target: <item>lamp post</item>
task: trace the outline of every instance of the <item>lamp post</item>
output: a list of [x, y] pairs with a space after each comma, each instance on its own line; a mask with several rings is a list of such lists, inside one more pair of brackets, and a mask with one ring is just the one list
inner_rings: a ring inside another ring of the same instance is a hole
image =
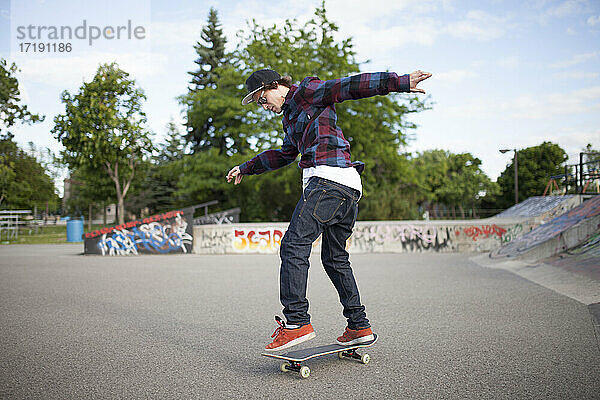
[[[513, 152], [514, 150], [514, 186], [515, 204], [518, 204], [518, 164], [517, 149], [512, 149]], [[511, 151], [511, 149], [501, 149], [500, 152], [504, 154], [505, 153]]]

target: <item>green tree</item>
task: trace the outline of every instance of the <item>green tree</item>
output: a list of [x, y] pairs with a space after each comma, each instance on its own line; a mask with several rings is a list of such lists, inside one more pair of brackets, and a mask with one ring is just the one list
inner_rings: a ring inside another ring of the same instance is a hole
[[[541, 145], [530, 147], [517, 151], [518, 163], [518, 189], [519, 201], [522, 201], [532, 196], [541, 196], [551, 176], [560, 175], [564, 173], [564, 165], [568, 158], [567, 154], [559, 145], [549, 142], [543, 142]], [[497, 181], [501, 192], [497, 199], [497, 208], [504, 209], [514, 205], [514, 162], [511, 162], [501, 174]]]
[[32, 114], [28, 109], [26, 105], [20, 105], [21, 100], [18, 81], [14, 74], [20, 70], [18, 68], [14, 62], [9, 67], [5, 58], [0, 58], [0, 134], [7, 138], [11, 137], [7, 129], [11, 127], [19, 120], [23, 123], [30, 124], [43, 121], [45, 117], [37, 114]]
[[10, 161], [10, 159], [5, 155], [0, 155], [0, 207], [4, 206], [3, 202], [14, 190], [18, 190], [18, 186], [16, 180], [16, 175], [14, 162]]
[[464, 208], [473, 209], [480, 206], [482, 198], [489, 193], [495, 193], [496, 189], [495, 185], [481, 169], [481, 160], [468, 153], [461, 153], [457, 154], [442, 150], [429, 150], [417, 154], [411, 161], [412, 166], [418, 177], [420, 193], [420, 202], [424, 205], [429, 204], [434, 207], [433, 211], [440, 207], [453, 209], [458, 206], [462, 218], [466, 217]]
[[194, 153], [212, 148], [218, 148], [221, 155], [235, 148], [242, 150], [249, 146], [238, 138], [244, 134], [237, 134], [243, 123], [235, 118], [239, 114], [240, 104], [234, 100], [240, 93], [240, 76], [231, 62], [230, 55], [225, 52], [226, 39], [223, 34], [216, 10], [211, 7], [206, 26], [202, 28], [201, 39], [194, 47], [198, 57], [195, 61], [198, 70], [188, 73], [192, 75], [191, 85], [188, 93], [179, 97], [179, 102], [185, 107], [187, 132], [185, 136], [186, 142], [191, 145], [191, 151]]
[[[234, 52], [227, 56], [227, 62], [216, 68], [219, 78], [215, 85], [181, 97], [180, 100], [187, 110], [188, 123], [197, 126], [210, 119], [212, 126], [193, 157], [187, 156], [179, 163], [185, 171], [178, 181], [176, 194], [178, 201], [189, 204], [218, 199], [222, 208], [242, 206], [242, 220], [287, 220], [301, 193], [301, 170], [291, 167], [247, 178], [242, 186], [222, 185], [220, 181], [231, 167], [246, 160], [264, 149], [280, 146], [284, 135], [281, 125], [281, 117], [254, 106], [241, 106], [241, 99], [246, 93], [243, 83], [253, 70], [270, 68], [299, 80], [307, 76], [318, 76], [322, 79], [340, 78], [360, 72], [360, 63], [356, 60], [351, 38], [336, 42], [337, 25], [329, 20], [323, 5], [316, 9], [314, 18], [303, 25], [291, 19], [278, 26], [263, 27], [252, 21], [245, 32], [239, 34], [241, 41]], [[353, 160], [362, 160], [367, 164], [363, 176], [364, 198], [361, 202], [361, 219], [408, 218], [418, 214], [412, 189], [416, 183], [405, 156], [398, 154], [408, 139], [407, 131], [415, 126], [405, 118], [411, 113], [424, 110], [429, 106], [414, 95], [402, 93], [337, 104], [338, 121], [346, 137], [352, 144]], [[211, 170], [216, 176], [214, 181], [204, 174], [203, 170]], [[198, 155], [198, 150], [206, 151], [213, 149], [205, 155]], [[387, 193], [385, 203], [380, 193]]]
[[0, 204], [3, 208], [22, 209], [33, 209], [37, 207], [44, 210], [47, 203], [50, 210], [56, 211], [59, 205], [59, 200], [53, 180], [47, 175], [43, 166], [31, 155], [22, 149], [9, 137], [0, 138]]
[[214, 86], [219, 79], [219, 76], [216, 70], [224, 62], [226, 57], [225, 50], [226, 40], [218, 18], [218, 11], [211, 6], [207, 21], [207, 25], [203, 27], [201, 34], [201, 40], [194, 45], [198, 58], [194, 61], [197, 65], [197, 71], [188, 72], [192, 77], [190, 83], [194, 86], [189, 90], [195, 91]]
[[82, 165], [77, 169], [71, 169], [69, 177], [70, 190], [68, 196], [65, 200], [65, 213], [76, 215], [87, 215], [90, 204], [95, 211], [115, 202], [114, 183], [104, 169], [97, 169]]
[[222, 155], [228, 155], [238, 152], [249, 152], [252, 133], [257, 128], [251, 126], [251, 121], [247, 120], [241, 101], [244, 93], [239, 82], [244, 82], [244, 78], [238, 67], [231, 61], [216, 69], [220, 77], [218, 82], [201, 90], [191, 92], [178, 98], [179, 102], [186, 109], [186, 123], [188, 132], [185, 137], [187, 143], [191, 145], [191, 152], [195, 153], [215, 148]]
[[600, 150], [594, 149], [591, 143], [588, 143], [582, 151], [584, 154], [583, 161], [586, 165], [588, 173], [595, 171], [596, 175], [600, 170]]
[[167, 125], [167, 135], [165, 141], [158, 146], [158, 154], [152, 157], [151, 162], [144, 163], [144, 177], [140, 182], [135, 192], [131, 197], [128, 205], [137, 213], [147, 207], [150, 213], [157, 213], [171, 210], [180, 206], [190, 205], [188, 204], [181, 204], [178, 200], [176, 195], [177, 183], [182, 173], [177, 162], [185, 156], [185, 141], [176, 124], [171, 120]]
[[154, 159], [157, 164], [168, 163], [182, 158], [185, 154], [185, 140], [172, 118], [168, 124], [167, 122], [167, 135], [164, 143], [158, 145], [158, 155]]
[[[399, 154], [408, 137], [407, 131], [416, 126], [405, 119], [409, 114], [430, 108], [427, 102], [419, 100], [416, 95], [393, 93], [392, 94], [336, 104], [339, 125], [351, 144], [353, 159], [365, 161], [366, 167], [363, 176], [364, 197], [361, 203], [361, 219], [403, 218], [415, 215], [415, 211], [407, 208], [412, 199], [406, 188], [416, 185], [405, 158]], [[360, 72], [360, 63], [356, 60], [351, 37], [336, 43], [335, 36], [339, 26], [328, 19], [324, 3], [315, 10], [314, 18], [301, 26], [294, 20], [288, 20], [280, 26], [263, 27], [253, 22], [250, 26], [235, 54], [244, 68], [242, 76], [248, 76], [254, 69], [271, 68], [300, 80], [307, 76], [317, 76], [323, 80], [348, 76]], [[243, 119], [252, 123], [253, 137], [257, 138], [257, 150], [281, 143], [284, 133], [281, 128], [280, 118], [257, 107], [250, 107]], [[381, 191], [389, 192], [391, 201], [382, 202]], [[262, 125], [255, 122], [261, 121]]]
[[65, 104], [65, 113], [54, 118], [55, 126], [52, 131], [65, 148], [61, 154], [64, 161], [73, 169], [104, 171], [113, 182], [118, 206], [119, 223], [124, 223], [124, 200], [135, 176], [136, 168], [153, 150], [150, 132], [144, 127], [146, 116], [142, 109], [142, 101], [146, 99], [143, 91], [135, 86], [135, 81], [129, 78], [129, 74], [117, 67], [116, 63], [101, 65], [91, 82], [84, 82], [78, 93], [73, 95], [64, 90], [61, 101]]

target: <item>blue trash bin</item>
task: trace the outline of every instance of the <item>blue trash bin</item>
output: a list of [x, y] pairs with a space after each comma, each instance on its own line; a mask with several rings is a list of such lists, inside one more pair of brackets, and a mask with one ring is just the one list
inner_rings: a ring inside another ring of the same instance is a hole
[[67, 232], [67, 242], [82, 242], [83, 240], [82, 236], [84, 232], [84, 223], [83, 219], [72, 219], [68, 221], [66, 226]]

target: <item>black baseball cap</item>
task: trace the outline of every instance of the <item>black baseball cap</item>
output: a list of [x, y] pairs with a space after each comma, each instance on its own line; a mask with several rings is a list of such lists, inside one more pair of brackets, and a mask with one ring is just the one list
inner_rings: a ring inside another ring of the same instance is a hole
[[253, 94], [262, 89], [267, 85], [281, 78], [280, 74], [273, 70], [267, 69], [264, 69], [253, 72], [252, 74], [245, 82], [247, 87], [248, 93], [242, 100], [242, 105], [246, 105], [253, 102]]

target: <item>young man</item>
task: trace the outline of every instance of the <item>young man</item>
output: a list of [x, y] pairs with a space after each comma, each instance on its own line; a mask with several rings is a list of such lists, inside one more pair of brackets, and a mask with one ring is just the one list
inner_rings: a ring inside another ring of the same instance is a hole
[[373, 334], [363, 306], [345, 247], [358, 215], [358, 202], [362, 194], [360, 174], [365, 167], [361, 161], [351, 162], [349, 143], [336, 123], [337, 117], [334, 104], [346, 100], [357, 99], [394, 92], [426, 92], [416, 87], [419, 82], [430, 77], [430, 73], [419, 71], [400, 76], [394, 73], [365, 73], [341, 79], [322, 81], [314, 77], [307, 77], [298, 85], [291, 83], [291, 78], [281, 76], [273, 70], [265, 69], [254, 72], [246, 81], [248, 93], [242, 100], [243, 105], [255, 102], [264, 109], [278, 114], [283, 113], [284, 140], [281, 149], [268, 150], [229, 171], [226, 181], [239, 185], [244, 175], [258, 174], [283, 167], [293, 162], [301, 154], [299, 165], [303, 170], [303, 193], [294, 211], [288, 228], [281, 242], [280, 297], [287, 323], [276, 317], [279, 326], [273, 335], [275, 339], [264, 349], [268, 351], [282, 350], [316, 337], [308, 313], [309, 304], [306, 295], [310, 253], [313, 242], [322, 234], [321, 259], [325, 270], [337, 290], [347, 322], [346, 330], [336, 341], [343, 346], [372, 341]]

